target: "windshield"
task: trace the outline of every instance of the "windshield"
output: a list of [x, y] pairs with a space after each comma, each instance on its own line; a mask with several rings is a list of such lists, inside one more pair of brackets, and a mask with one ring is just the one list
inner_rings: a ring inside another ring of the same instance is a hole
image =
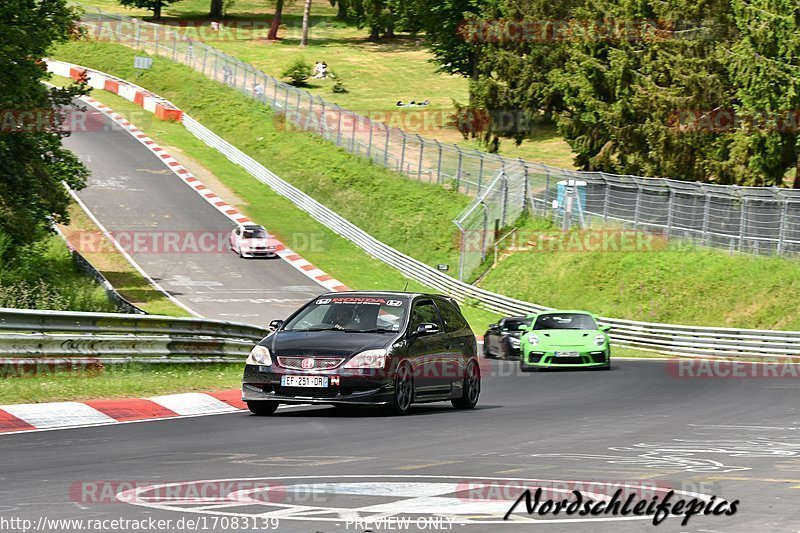
[[399, 332], [407, 312], [408, 301], [387, 299], [376, 297], [334, 297], [319, 299], [309, 304], [285, 325], [283, 331], [343, 331], [355, 333], [364, 333], [371, 332], [382, 333]]
[[504, 331], [513, 331], [511, 332], [517, 331], [520, 325], [530, 325], [532, 319], [507, 319], [503, 322], [502, 329]]
[[265, 239], [269, 237], [266, 231], [262, 229], [246, 229], [243, 233], [243, 237], [247, 239]]
[[591, 315], [580, 313], [565, 313], [561, 314], [551, 314], [541, 315], [537, 318], [533, 330], [563, 329], [582, 330], [596, 330], [598, 326]]

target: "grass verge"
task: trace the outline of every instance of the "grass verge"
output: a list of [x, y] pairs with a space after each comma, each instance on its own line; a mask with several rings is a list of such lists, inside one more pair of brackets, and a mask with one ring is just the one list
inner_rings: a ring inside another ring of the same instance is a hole
[[730, 255], [718, 250], [674, 245], [663, 249], [643, 249], [631, 252], [599, 251], [519, 252], [505, 258], [480, 282], [483, 288], [556, 308], [583, 309], [605, 316], [655, 322], [742, 328], [757, 328], [781, 330], [800, 330], [800, 306], [796, 297], [800, 292], [800, 261], [782, 257], [761, 257], [749, 255]]
[[[108, 298], [104, 288], [89, 277], [78, 270], [63, 240], [57, 236], [51, 236], [42, 240], [28, 245], [16, 251], [12, 259], [0, 263], [0, 307], [34, 309], [67, 310], [85, 312], [115, 312], [115, 306]], [[0, 234], [0, 247], [6, 241]]]
[[77, 248], [82, 238], [89, 235], [93, 244], [91, 251], [81, 247], [81, 255], [100, 271], [123, 297], [131, 303], [151, 314], [184, 317], [193, 316], [172, 302], [145, 279], [112, 244], [79, 206], [74, 203], [69, 207], [70, 225], [61, 227], [63, 233], [73, 246]]
[[98, 371], [77, 373], [66, 371], [0, 379], [0, 404], [33, 403], [81, 400], [100, 398], [141, 397], [183, 392], [220, 390], [238, 388], [241, 382], [242, 364], [199, 364], [179, 365], [166, 364], [131, 364], [109, 365]]

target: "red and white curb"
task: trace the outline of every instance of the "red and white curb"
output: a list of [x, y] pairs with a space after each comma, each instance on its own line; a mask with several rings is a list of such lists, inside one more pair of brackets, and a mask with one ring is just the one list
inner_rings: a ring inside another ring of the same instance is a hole
[[[106, 74], [63, 62], [47, 60], [48, 72], [75, 79], [85, 79], [91, 87], [110, 91], [131, 101], [162, 118], [181, 121], [183, 116], [183, 112], [169, 102], [133, 84]], [[177, 160], [139, 129], [110, 107], [89, 96], [81, 99], [98, 110], [128, 132], [143, 145], [163, 161], [172, 172], [216, 209], [236, 224], [246, 224], [252, 221], [214, 193]], [[278, 256], [309, 278], [328, 290], [338, 292], [350, 290], [346, 285], [315, 266], [275, 238]], [[159, 114], [160, 107], [166, 110]], [[177, 113], [167, 113], [174, 109]]]
[[241, 391], [237, 389], [205, 393], [186, 393], [157, 396], [145, 398], [102, 399], [79, 402], [62, 402], [30, 404], [0, 405], [0, 433], [4, 434], [74, 428], [186, 417], [236, 413], [246, 411], [246, 406], [241, 399]]

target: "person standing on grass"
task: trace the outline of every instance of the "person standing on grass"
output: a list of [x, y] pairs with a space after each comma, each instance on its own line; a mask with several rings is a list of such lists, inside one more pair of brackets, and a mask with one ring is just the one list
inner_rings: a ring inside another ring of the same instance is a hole
[[253, 85], [253, 92], [255, 97], [259, 100], [263, 100], [263, 99], [265, 92], [264, 86], [259, 82], [255, 82]]

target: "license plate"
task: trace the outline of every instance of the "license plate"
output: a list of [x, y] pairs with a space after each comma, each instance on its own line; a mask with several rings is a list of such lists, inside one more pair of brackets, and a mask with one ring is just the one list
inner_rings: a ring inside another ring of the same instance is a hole
[[580, 356], [580, 352], [555, 352], [555, 357], [578, 357]]
[[281, 378], [281, 386], [286, 387], [297, 387], [320, 388], [328, 388], [328, 377], [320, 376], [306, 376], [284, 375]]

